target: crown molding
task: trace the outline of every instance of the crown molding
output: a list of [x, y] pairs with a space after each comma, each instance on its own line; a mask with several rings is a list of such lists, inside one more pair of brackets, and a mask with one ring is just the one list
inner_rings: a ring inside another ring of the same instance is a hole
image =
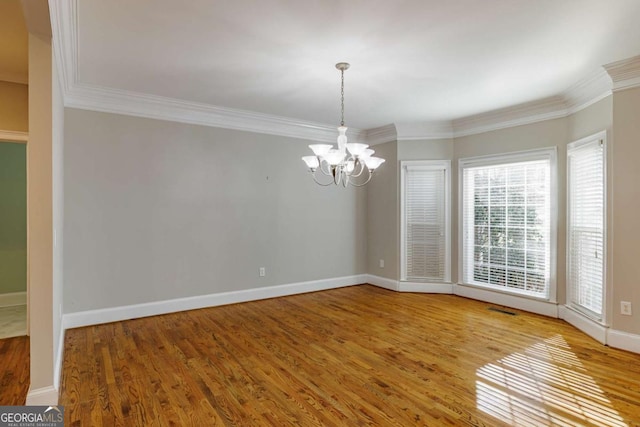
[[572, 86], [562, 94], [567, 104], [567, 114], [573, 114], [603, 99], [612, 94], [612, 81], [609, 75], [602, 66], [597, 71], [588, 76]]
[[442, 139], [448, 139], [453, 137], [453, 132], [452, 121], [448, 120], [444, 121], [435, 121], [415, 123], [396, 123], [397, 139], [400, 141], [425, 140]]
[[554, 96], [539, 100], [475, 115], [459, 119], [453, 120], [454, 137], [460, 137], [528, 124], [564, 117], [567, 115], [567, 108], [563, 97], [559, 96]]
[[613, 82], [613, 90], [614, 92], [631, 88], [640, 87], [640, 55], [633, 57], [605, 65], [604, 67], [611, 78]]
[[[326, 142], [335, 142], [337, 135], [336, 127], [328, 125], [253, 112], [220, 107], [158, 96], [76, 83], [70, 88], [65, 97], [66, 107], [164, 120], [244, 131]], [[363, 139], [365, 132], [359, 129], [350, 128], [349, 135], [351, 140], [359, 141]]]
[[0, 73], [0, 81], [19, 84], [28, 85], [28, 73], [1, 72]]
[[52, 38], [54, 54], [54, 58], [59, 77], [64, 99], [78, 81], [77, 62], [78, 40], [77, 36], [78, 30], [77, 0], [60, 1], [56, 0], [49, 0], [49, 6], [52, 30]]
[[396, 127], [394, 124], [390, 124], [383, 126], [366, 130], [365, 133], [365, 142], [370, 145], [375, 145], [395, 141], [397, 140], [397, 136]]

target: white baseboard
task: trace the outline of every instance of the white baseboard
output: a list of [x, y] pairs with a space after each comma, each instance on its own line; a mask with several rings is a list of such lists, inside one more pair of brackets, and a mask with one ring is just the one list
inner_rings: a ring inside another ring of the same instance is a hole
[[22, 305], [26, 305], [27, 301], [26, 292], [16, 292], [14, 293], [10, 293], [0, 294], [0, 307], [4, 307]]
[[558, 305], [555, 303], [518, 296], [495, 291], [482, 289], [474, 286], [469, 286], [461, 284], [453, 285], [453, 293], [459, 296], [492, 303], [534, 313], [556, 318], [558, 317]]
[[196, 309], [258, 300], [343, 287], [350, 286], [367, 282], [367, 274], [349, 276], [281, 285], [220, 293], [153, 302], [64, 314], [63, 319], [63, 328], [67, 329], [151, 316]]
[[54, 363], [54, 388], [58, 390], [61, 380], [62, 369], [64, 350], [64, 346], [65, 328], [61, 324], [58, 340], [58, 349]]
[[26, 400], [26, 405], [45, 405], [52, 406], [58, 404], [58, 391], [52, 386], [40, 388], [33, 390], [30, 388], [27, 395]]
[[399, 281], [398, 284], [398, 290], [401, 292], [431, 293], [449, 294], [453, 294], [453, 285], [449, 283], [431, 283], [413, 282], [409, 282]]
[[558, 317], [564, 320], [581, 331], [593, 338], [602, 344], [607, 344], [607, 327], [587, 317], [569, 306], [561, 305], [558, 308]]
[[624, 350], [640, 354], [640, 335], [625, 332], [612, 329], [609, 329], [607, 336], [607, 345], [615, 348]]
[[366, 276], [366, 282], [372, 285], [387, 289], [389, 290], [398, 291], [398, 281], [393, 279], [386, 278], [374, 275], [368, 274]]

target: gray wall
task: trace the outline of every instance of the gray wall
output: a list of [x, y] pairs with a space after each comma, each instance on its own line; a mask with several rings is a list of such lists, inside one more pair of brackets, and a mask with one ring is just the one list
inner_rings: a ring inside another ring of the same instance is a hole
[[[399, 279], [399, 223], [398, 218], [399, 214], [398, 171], [397, 145], [395, 141], [374, 146], [375, 153], [387, 161], [377, 170], [372, 180], [367, 186], [367, 208], [365, 221], [367, 225], [367, 273], [395, 280]], [[379, 267], [380, 259], [384, 260], [384, 268]]]
[[[640, 104], [640, 87], [613, 93], [613, 133], [612, 154], [608, 163], [612, 180], [612, 215], [613, 227], [610, 231], [613, 242], [611, 253], [612, 257], [613, 308], [612, 325], [616, 329], [640, 335], [640, 259], [638, 246], [640, 242], [640, 227], [638, 221], [640, 209], [640, 168], [638, 164], [640, 157], [640, 122], [639, 118]], [[624, 316], [620, 314], [620, 301], [628, 301], [632, 303], [633, 316]]]
[[0, 294], [19, 292], [26, 292], [27, 280], [27, 183], [26, 160], [26, 144], [0, 142]]
[[[66, 108], [64, 134], [64, 311], [72, 312], [335, 277], [364, 273], [366, 269], [366, 189], [318, 187], [308, 175], [300, 157], [309, 153], [309, 141]], [[266, 266], [267, 277], [258, 277], [258, 268]]]

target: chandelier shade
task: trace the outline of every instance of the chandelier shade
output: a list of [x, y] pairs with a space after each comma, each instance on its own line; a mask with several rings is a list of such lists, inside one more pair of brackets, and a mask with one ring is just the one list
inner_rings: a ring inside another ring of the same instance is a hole
[[329, 144], [313, 144], [309, 146], [314, 155], [302, 157], [315, 182], [325, 187], [332, 184], [345, 186], [363, 186], [371, 180], [374, 172], [386, 160], [378, 157], [373, 157], [374, 152], [367, 144], [359, 143], [349, 143], [346, 133], [348, 129], [344, 124], [344, 71], [350, 67], [348, 63], [342, 62], [335, 65], [341, 73], [341, 122], [338, 128], [337, 146]]

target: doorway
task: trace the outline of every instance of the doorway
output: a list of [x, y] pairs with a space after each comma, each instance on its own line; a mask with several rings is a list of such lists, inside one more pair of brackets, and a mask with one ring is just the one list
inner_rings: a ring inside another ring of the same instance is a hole
[[27, 195], [26, 144], [0, 141], [0, 339], [27, 335]]

